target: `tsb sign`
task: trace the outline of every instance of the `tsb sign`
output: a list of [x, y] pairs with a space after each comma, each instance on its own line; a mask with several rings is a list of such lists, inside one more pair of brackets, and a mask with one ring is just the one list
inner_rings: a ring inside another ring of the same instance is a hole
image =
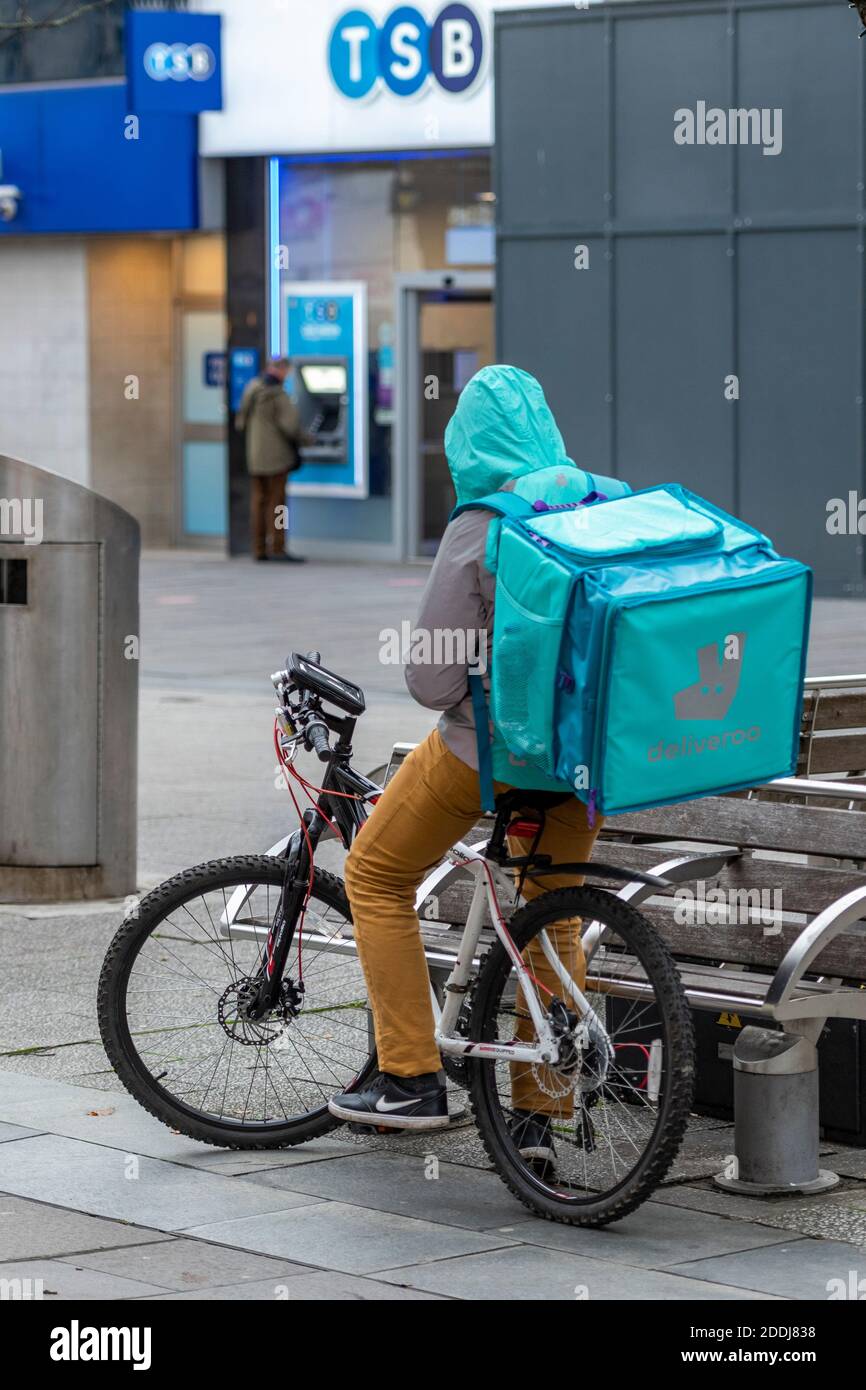
[[204, 43], [183, 44], [152, 43], [146, 49], [143, 56], [144, 69], [149, 77], [157, 81], [173, 80], [178, 81], [205, 81], [212, 76], [216, 68], [215, 53]]
[[475, 83], [482, 65], [484, 41], [481, 25], [474, 11], [464, 3], [448, 3], [431, 22], [414, 6], [402, 5], [392, 11], [379, 27], [366, 11], [352, 8], [338, 19], [332, 31], [329, 44], [329, 63], [332, 79], [342, 95], [354, 99], [366, 98], [381, 80], [394, 95], [408, 97], [417, 94], [431, 75], [446, 92], [456, 94], [465, 92]]

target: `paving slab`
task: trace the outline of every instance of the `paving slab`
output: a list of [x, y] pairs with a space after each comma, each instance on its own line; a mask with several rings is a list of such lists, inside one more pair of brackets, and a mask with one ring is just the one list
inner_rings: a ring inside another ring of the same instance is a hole
[[224, 1288], [239, 1288], [246, 1284], [279, 1283], [310, 1271], [308, 1267], [182, 1237], [147, 1244], [65, 1257], [64, 1262], [82, 1268], [144, 1281], [163, 1290], [190, 1291]]
[[[30, 1132], [49, 1133], [86, 1141], [227, 1175], [237, 1175], [262, 1167], [280, 1167], [358, 1152], [357, 1145], [330, 1136], [288, 1149], [244, 1151], [221, 1149], [178, 1135], [147, 1112], [126, 1091], [108, 1095], [102, 1090], [41, 1077], [4, 1071], [0, 1073], [0, 1117], [26, 1117], [34, 1127]], [[11, 1124], [10, 1130], [22, 1129], [21, 1125]], [[5, 1125], [0, 1121], [0, 1141]]]
[[842, 1147], [827, 1146], [821, 1150], [822, 1166], [834, 1171], [844, 1177], [866, 1181], [866, 1148]]
[[36, 1081], [16, 1071], [10, 1070], [4, 1066], [0, 1071], [0, 1118], [7, 1119], [11, 1110], [36, 1099], [61, 1099], [68, 1094], [70, 1088], [68, 1083], [47, 1078], [41, 1078]]
[[231, 1176], [242, 1176], [271, 1170], [278, 1172], [342, 1157], [360, 1156], [360, 1152], [354, 1145], [327, 1137], [284, 1149], [238, 1151], [215, 1149], [201, 1144], [193, 1151], [184, 1151], [171, 1161], [201, 1170]]
[[30, 1281], [28, 1289], [38, 1288], [34, 1281], [42, 1281], [41, 1293], [31, 1294], [35, 1301], [96, 1300], [116, 1300], [138, 1298], [163, 1291], [159, 1286], [114, 1274], [109, 1274], [59, 1261], [40, 1260], [0, 1263], [0, 1288], [9, 1287], [3, 1281]]
[[5, 1260], [57, 1256], [80, 1251], [95, 1251], [121, 1245], [128, 1246], [164, 1240], [162, 1233], [137, 1227], [123, 1222], [106, 1220], [80, 1212], [0, 1192], [0, 1252]]
[[120, 1218], [168, 1232], [222, 1218], [229, 1212], [236, 1217], [280, 1210], [317, 1201], [313, 1196], [295, 1196], [264, 1185], [197, 1171], [160, 1160], [122, 1153], [115, 1149], [50, 1135], [0, 1145], [0, 1189], [111, 1218]]
[[770, 1245], [754, 1250], [676, 1265], [676, 1273], [686, 1278], [707, 1279], [741, 1289], [783, 1296], [790, 1299], [827, 1300], [837, 1281], [848, 1288], [851, 1272], [855, 1273], [855, 1280], [866, 1279], [866, 1259], [862, 1250], [845, 1242], [801, 1239], [782, 1244]]
[[734, 1151], [734, 1125], [717, 1123], [712, 1127], [707, 1127], [706, 1123], [698, 1125], [693, 1118], [690, 1122], [680, 1150], [665, 1179], [665, 1184], [691, 1179], [711, 1176], [724, 1167]]
[[755, 1223], [763, 1227], [830, 1239], [839, 1239], [857, 1245], [866, 1245], [866, 1189], [849, 1182], [844, 1187], [816, 1196], [762, 1198], [726, 1193], [707, 1184], [674, 1186], [657, 1190], [652, 1202], [696, 1211], [708, 1212]]
[[527, 1243], [646, 1268], [666, 1268], [690, 1259], [707, 1258], [776, 1243], [791, 1243], [789, 1234], [740, 1221], [648, 1201], [622, 1220], [600, 1229], [583, 1228], [533, 1219], [514, 1224], [510, 1229], [514, 1238]]
[[101, 1089], [81, 1086], [48, 1078], [3, 1071], [0, 1075], [0, 1119], [20, 1124], [25, 1122], [36, 1130], [95, 1143], [155, 1158], [174, 1160], [194, 1159], [207, 1151], [207, 1146], [177, 1134], [148, 1113], [125, 1091], [109, 1094]]
[[384, 1268], [393, 1269], [402, 1264], [413, 1264], [505, 1246], [506, 1242], [499, 1237], [336, 1202], [322, 1202], [317, 1205], [187, 1228], [187, 1233], [206, 1240], [281, 1257], [314, 1266], [358, 1274], [373, 1273]]
[[51, 920], [58, 917], [67, 918], [95, 918], [107, 915], [119, 922], [123, 919], [126, 908], [126, 898], [42, 903], [24, 903], [8, 902], [0, 903], [0, 921], [6, 917], [13, 917], [23, 921]]
[[649, 1270], [523, 1244], [505, 1249], [379, 1272], [378, 1278], [470, 1301], [576, 1301], [610, 1299], [629, 1301], [663, 1300], [674, 1301], [697, 1299], [704, 1301], [755, 1300], [768, 1296], [751, 1292], [743, 1294], [707, 1278], [690, 1280], [671, 1272]]
[[250, 1181], [289, 1190], [473, 1230], [481, 1230], [519, 1219], [524, 1210], [495, 1174], [442, 1161], [432, 1151], [416, 1157], [379, 1153], [354, 1156], [283, 1171], [271, 1170], [249, 1175]]
[[479, 1133], [470, 1116], [445, 1130], [418, 1133], [396, 1132], [389, 1136], [353, 1134], [341, 1131], [341, 1139], [366, 1153], [379, 1152], [390, 1156], [401, 1155], [423, 1158], [432, 1153], [441, 1160], [490, 1171], [492, 1166], [483, 1146]]
[[273, 1300], [279, 1302], [324, 1301], [445, 1301], [442, 1296], [419, 1290], [399, 1287], [369, 1278], [327, 1271], [298, 1275], [282, 1283], [267, 1281], [240, 1286], [233, 1289], [215, 1288], [194, 1292], [153, 1295], [143, 1301], [264, 1301]]
[[11, 1141], [22, 1138], [28, 1137], [32, 1137], [38, 1133], [44, 1132], [13, 1124], [5, 1123], [0, 1123], [0, 1143]]

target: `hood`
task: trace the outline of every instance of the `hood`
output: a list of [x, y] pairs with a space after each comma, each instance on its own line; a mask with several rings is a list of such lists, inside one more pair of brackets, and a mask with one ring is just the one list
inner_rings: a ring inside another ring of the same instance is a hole
[[459, 505], [499, 490], [506, 484], [542, 469], [554, 466], [575, 467], [566, 454], [563, 440], [539, 383], [531, 374], [513, 366], [493, 365], [482, 369], [465, 385], [445, 434], [445, 450]]

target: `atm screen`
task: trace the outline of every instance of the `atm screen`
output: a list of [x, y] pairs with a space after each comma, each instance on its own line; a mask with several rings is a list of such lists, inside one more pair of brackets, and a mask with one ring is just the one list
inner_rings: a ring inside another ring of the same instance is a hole
[[344, 365], [307, 364], [300, 367], [300, 372], [304, 386], [309, 393], [313, 395], [345, 394], [347, 387], [347, 371]]

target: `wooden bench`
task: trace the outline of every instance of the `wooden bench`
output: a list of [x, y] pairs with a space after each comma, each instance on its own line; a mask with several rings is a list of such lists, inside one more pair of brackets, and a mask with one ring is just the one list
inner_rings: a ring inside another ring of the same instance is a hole
[[[798, 775], [749, 792], [612, 818], [600, 833], [596, 854], [600, 861], [665, 876], [673, 886], [665, 895], [639, 882], [609, 885], [649, 916], [675, 955], [692, 1008], [757, 1019], [763, 1026], [742, 1028], [733, 1047], [736, 1173], [716, 1179], [723, 1186], [750, 1193], [818, 1191], [838, 1180], [818, 1169], [817, 1041], [829, 1018], [866, 1019], [866, 676], [809, 679], [806, 684]], [[457, 867], [442, 866], [430, 876], [418, 901], [422, 933], [434, 983], [448, 974], [473, 887]], [[383, 780], [389, 779], [412, 745], [397, 745]], [[584, 936], [592, 974], [601, 968], [592, 961], [596, 940], [590, 924]], [[474, 843], [486, 838], [491, 823], [483, 818], [467, 838]]]

